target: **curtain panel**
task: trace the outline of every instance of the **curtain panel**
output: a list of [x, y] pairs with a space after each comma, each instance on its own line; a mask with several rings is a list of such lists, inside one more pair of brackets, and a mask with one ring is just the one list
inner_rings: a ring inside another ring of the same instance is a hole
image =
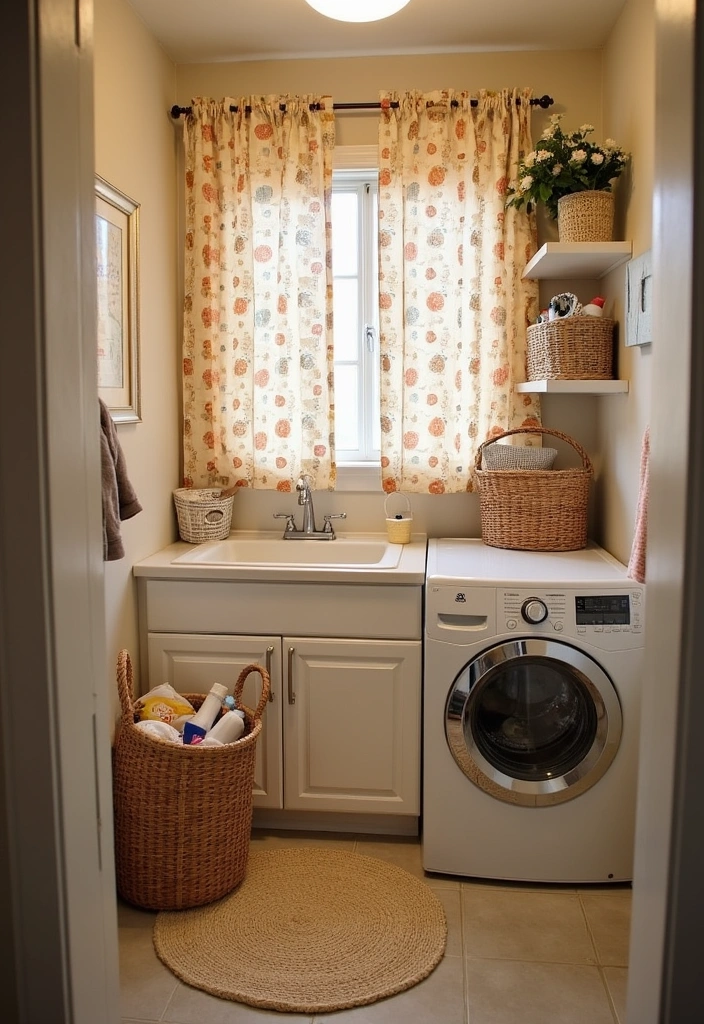
[[183, 388], [185, 486], [245, 486], [291, 491], [302, 472], [309, 475], [318, 489], [334, 487], [331, 200], [334, 123], [331, 97], [251, 96], [232, 100], [194, 99], [184, 125], [186, 204]]
[[429, 93], [383, 93], [379, 133], [379, 302], [380, 308], [382, 481], [385, 492], [449, 493], [475, 490], [474, 461], [478, 444], [511, 428], [540, 424], [539, 399], [534, 395], [516, 394], [515, 383], [525, 380], [526, 326], [538, 316], [538, 282], [523, 281], [520, 274], [537, 247], [535, 217], [505, 206], [507, 187], [516, 178], [519, 157], [531, 150], [529, 90], [479, 93], [477, 107], [471, 106], [469, 93], [448, 91]]

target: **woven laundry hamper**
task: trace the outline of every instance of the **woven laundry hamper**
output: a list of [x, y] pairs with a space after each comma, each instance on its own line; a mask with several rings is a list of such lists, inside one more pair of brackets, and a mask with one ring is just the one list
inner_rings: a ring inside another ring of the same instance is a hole
[[[536, 427], [510, 430], [480, 445], [475, 460], [475, 468], [479, 486], [482, 541], [489, 546], [519, 550], [565, 551], [582, 549], [587, 546], [587, 521], [589, 490], [593, 472], [591, 461], [582, 446], [563, 432]], [[540, 434], [562, 439], [571, 445], [582, 459], [581, 467], [562, 470], [481, 470], [484, 449], [511, 434]]]
[[615, 321], [611, 319], [587, 315], [577, 315], [531, 325], [527, 328], [526, 373], [528, 382], [547, 379], [613, 379], [613, 340]]
[[[270, 683], [267, 671], [255, 663], [242, 669], [233, 691], [238, 704], [245, 712], [245, 735], [236, 742], [217, 747], [190, 746], [153, 738], [135, 727], [132, 666], [128, 651], [122, 650], [117, 660], [117, 684], [122, 712], [121, 721], [113, 752], [113, 783], [117, 890], [120, 896], [132, 904], [152, 910], [178, 910], [209, 903], [232, 891], [244, 878], [249, 853], [252, 813], [252, 792], [257, 741], [262, 728], [261, 718], [269, 696]], [[255, 711], [242, 707], [240, 700], [246, 677], [256, 670], [262, 678], [262, 693]], [[207, 694], [184, 694], [197, 710]]]

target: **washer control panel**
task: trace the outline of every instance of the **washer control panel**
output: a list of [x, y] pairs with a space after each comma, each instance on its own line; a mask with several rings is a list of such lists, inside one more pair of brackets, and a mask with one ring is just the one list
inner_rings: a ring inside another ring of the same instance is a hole
[[540, 632], [555, 631], [555, 624], [561, 622], [563, 629], [566, 609], [566, 594], [562, 592], [511, 590], [498, 591], [499, 621], [503, 620], [508, 631], [519, 630], [526, 625], [541, 627]]
[[607, 649], [624, 649], [642, 642], [644, 623], [644, 591], [628, 581], [624, 586], [612, 590], [602, 589], [589, 590], [497, 589], [497, 626], [515, 634], [582, 636]]

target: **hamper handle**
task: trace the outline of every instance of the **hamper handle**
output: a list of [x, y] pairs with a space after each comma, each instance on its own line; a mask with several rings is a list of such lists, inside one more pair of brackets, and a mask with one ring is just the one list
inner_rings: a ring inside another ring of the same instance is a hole
[[482, 461], [483, 449], [488, 445], [514, 434], [546, 434], [566, 441], [582, 458], [585, 469], [592, 473], [592, 463], [585, 449], [575, 440], [568, 435], [560, 431], [541, 427], [523, 427], [519, 428], [514, 428], [484, 442], [479, 446], [475, 459], [475, 469], [480, 470]]
[[263, 666], [254, 663], [245, 667], [240, 674], [235, 684], [234, 691], [235, 700], [239, 706], [241, 703], [241, 697], [246, 679], [251, 672], [259, 672], [262, 680], [262, 692], [254, 714], [255, 720], [260, 720], [269, 699], [270, 687], [270, 679], [269, 674]]
[[389, 499], [392, 497], [398, 497], [402, 499], [406, 502], [406, 507], [403, 509], [401, 514], [405, 513], [407, 518], [412, 518], [411, 514], [411, 502], [407, 495], [399, 491], [394, 491], [387, 494], [384, 503], [384, 508], [385, 518], [392, 518], [389, 513], [388, 506]]
[[133, 670], [130, 656], [128, 650], [124, 649], [119, 652], [117, 660], [117, 682], [118, 692], [122, 713], [122, 722], [126, 724], [134, 722], [133, 691]]

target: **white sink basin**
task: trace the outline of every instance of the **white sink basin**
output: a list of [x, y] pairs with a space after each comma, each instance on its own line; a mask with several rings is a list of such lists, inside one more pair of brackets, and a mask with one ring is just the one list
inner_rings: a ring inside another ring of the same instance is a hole
[[323, 540], [284, 540], [280, 536], [254, 535], [244, 536], [233, 535], [223, 540], [205, 542], [172, 560], [174, 564], [206, 565], [211, 566], [273, 566], [388, 569], [398, 567], [403, 545], [391, 544], [382, 536], [377, 538], [346, 536], [329, 541]]

